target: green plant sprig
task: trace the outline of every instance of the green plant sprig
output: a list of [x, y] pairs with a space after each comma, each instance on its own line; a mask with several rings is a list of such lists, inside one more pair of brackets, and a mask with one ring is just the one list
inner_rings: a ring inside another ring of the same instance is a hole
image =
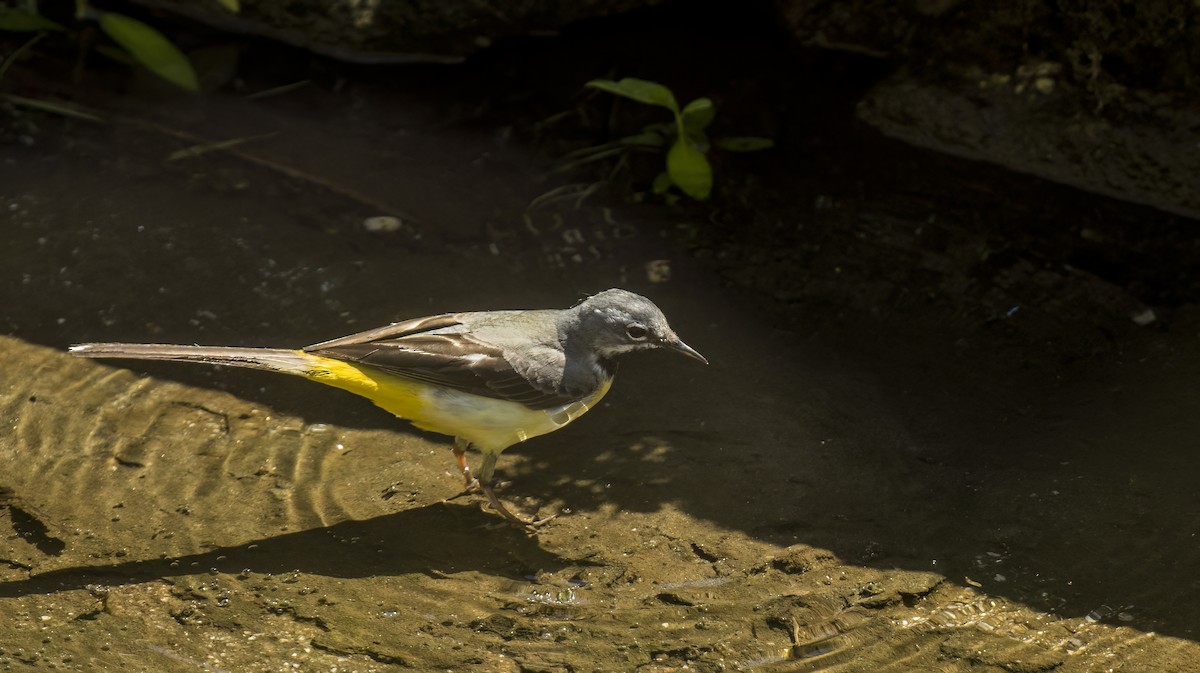
[[[674, 117], [674, 139], [667, 152], [666, 169], [655, 178], [652, 188], [656, 194], [665, 194], [673, 185], [692, 199], [705, 200], [710, 196], [713, 183], [713, 171], [706, 155], [711, 148], [706, 131], [715, 118], [715, 107], [711, 99], [704, 97], [693, 100], [681, 108], [671, 90], [659, 83], [633, 78], [625, 78], [618, 81], [599, 79], [588, 82], [587, 86], [643, 103], [669, 109]], [[773, 141], [767, 138], [749, 136], [720, 138], [715, 141], [716, 146], [727, 151], [744, 152], [766, 149], [773, 146]], [[648, 127], [640, 134], [621, 139], [615, 145], [655, 147], [665, 144], [661, 138], [656, 142], [646, 136], [655, 134], [654, 127]]]
[[[85, 0], [76, 0], [75, 18], [81, 22], [92, 21], [132, 59], [163, 79], [185, 90], [194, 92], [199, 90], [199, 82], [190, 61], [171, 41], [151, 26], [123, 14], [95, 9]], [[37, 13], [35, 4], [30, 4], [28, 9], [5, 7], [0, 7], [0, 30], [18, 32], [67, 32], [68, 28]], [[215, 0], [229, 11], [237, 12], [239, 8], [238, 0]]]

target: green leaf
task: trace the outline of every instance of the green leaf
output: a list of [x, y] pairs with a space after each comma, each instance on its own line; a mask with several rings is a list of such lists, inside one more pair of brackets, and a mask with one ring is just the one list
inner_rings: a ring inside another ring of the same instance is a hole
[[704, 130], [713, 120], [715, 116], [715, 108], [711, 100], [707, 98], [699, 98], [690, 102], [683, 109], [681, 115], [683, 128], [686, 133], [698, 133]]
[[717, 139], [714, 143], [721, 149], [734, 152], [745, 152], [758, 151], [768, 149], [774, 146], [774, 141], [768, 138], [750, 136], [744, 137], [729, 137]]
[[705, 200], [710, 196], [713, 179], [711, 167], [703, 153], [696, 148], [683, 136], [679, 136], [667, 155], [667, 170], [672, 181], [676, 185], [687, 195], [697, 200]]
[[237, 13], [240, 11], [240, 0], [217, 0], [218, 3], [230, 12]]
[[633, 78], [624, 78], [619, 81], [605, 80], [599, 79], [588, 82], [587, 86], [632, 99], [643, 103], [665, 107], [677, 113], [679, 112], [678, 105], [672, 92], [666, 86], [650, 81]]
[[123, 15], [109, 12], [101, 12], [98, 18], [100, 28], [122, 47], [128, 51], [137, 61], [162, 78], [180, 87], [193, 92], [198, 90], [199, 86], [194, 70], [185, 55], [157, 30], [139, 21]]
[[23, 32], [56, 31], [65, 31], [64, 27], [35, 13], [28, 12], [9, 7], [0, 7], [0, 30], [6, 31]]
[[657, 175], [652, 184], [652, 191], [656, 194], [660, 195], [666, 193], [669, 188], [674, 184], [669, 174], [665, 170]]
[[93, 48], [97, 53], [117, 63], [127, 66], [133, 67], [138, 65], [138, 61], [128, 52], [118, 46], [104, 43], [100, 43]]

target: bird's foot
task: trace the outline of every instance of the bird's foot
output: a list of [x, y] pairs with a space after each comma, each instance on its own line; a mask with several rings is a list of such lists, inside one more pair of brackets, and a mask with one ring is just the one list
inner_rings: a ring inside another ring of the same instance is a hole
[[474, 493], [481, 490], [488, 499], [488, 507], [509, 522], [526, 528], [536, 529], [557, 518], [559, 514], [554, 514], [540, 519], [536, 518], [523, 518], [513, 513], [499, 499], [496, 495], [493, 487], [473, 478], [467, 485], [465, 489], [459, 493], [446, 499], [446, 503]]
[[447, 502], [455, 500], [472, 494], [480, 490], [481, 488], [480, 482], [476, 479], [472, 478], [466, 485], [464, 489], [457, 494], [446, 499]]
[[513, 514], [498, 498], [490, 485], [479, 483], [480, 488], [488, 498], [490, 507], [504, 518], [510, 522], [527, 528], [535, 530], [557, 518], [559, 514], [553, 514], [542, 519], [534, 518], [526, 519]]

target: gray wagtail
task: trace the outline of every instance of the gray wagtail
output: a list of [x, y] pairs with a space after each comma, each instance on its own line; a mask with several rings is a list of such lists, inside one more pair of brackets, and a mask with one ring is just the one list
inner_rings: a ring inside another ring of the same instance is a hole
[[[453, 452], [469, 491], [478, 485], [495, 511], [513, 522], [536, 525], [548, 520], [526, 522], [510, 513], [495, 495], [491, 483], [498, 454], [511, 445], [562, 428], [597, 404], [609, 389], [615, 373], [617, 357], [637, 350], [667, 348], [707, 363], [705, 358], [679, 339], [658, 307], [645, 297], [620, 289], [609, 289], [564, 310], [514, 310], [452, 313], [416, 318], [294, 350], [287, 349], [153, 344], [90, 343], [71, 346], [70, 353], [82, 357], [188, 361], [261, 369], [297, 375], [358, 394], [419, 428], [455, 438]], [[465, 450], [472, 445], [484, 454], [477, 480], [466, 463]]]

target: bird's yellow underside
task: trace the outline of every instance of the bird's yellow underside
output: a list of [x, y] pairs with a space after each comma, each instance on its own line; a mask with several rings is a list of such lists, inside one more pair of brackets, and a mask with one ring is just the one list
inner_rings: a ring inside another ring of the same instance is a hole
[[379, 369], [303, 352], [295, 351], [312, 365], [305, 373], [308, 378], [367, 398], [383, 409], [410, 422], [420, 429], [462, 438], [486, 453], [497, 453], [514, 444], [561, 428], [585, 413], [607, 393], [611, 383], [611, 378], [590, 398], [558, 407], [542, 410], [532, 410], [516, 402], [484, 397], [441, 387], [389, 373]]

